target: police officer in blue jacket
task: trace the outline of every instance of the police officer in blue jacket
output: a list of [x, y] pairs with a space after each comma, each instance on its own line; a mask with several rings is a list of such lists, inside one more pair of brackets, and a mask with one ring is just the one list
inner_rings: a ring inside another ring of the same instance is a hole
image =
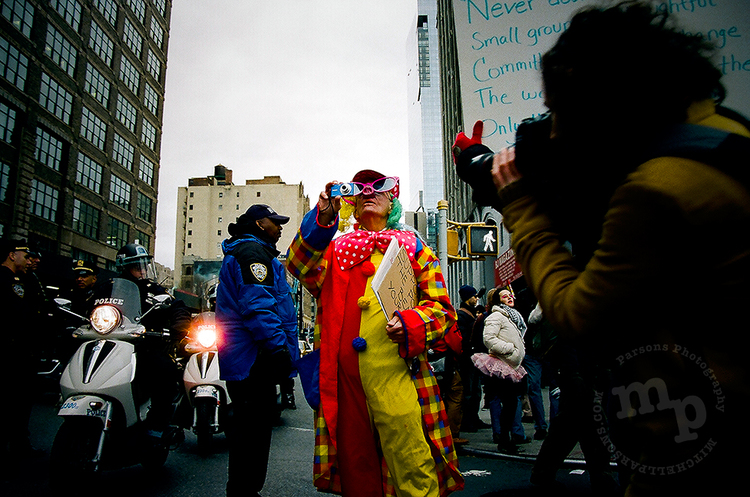
[[278, 260], [279, 251], [275, 248], [282, 231], [282, 225], [289, 221], [289, 217], [280, 215], [266, 204], [255, 204], [228, 227], [231, 238], [221, 243], [224, 255], [217, 292], [216, 313], [220, 335], [218, 344], [221, 378], [227, 382], [228, 393], [232, 399], [233, 411], [228, 427], [229, 457], [227, 496], [240, 495], [258, 495], [265, 483], [276, 404], [275, 385], [287, 379], [292, 369], [292, 361], [299, 357], [297, 338], [297, 321], [290, 288], [287, 282], [284, 265]]

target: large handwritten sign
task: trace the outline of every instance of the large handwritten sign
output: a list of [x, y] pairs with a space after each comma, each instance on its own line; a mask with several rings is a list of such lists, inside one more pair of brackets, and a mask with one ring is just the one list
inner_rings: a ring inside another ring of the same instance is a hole
[[395, 312], [413, 308], [417, 303], [417, 293], [416, 280], [413, 269], [405, 249], [398, 242], [394, 236], [385, 253], [371, 284], [375, 294], [387, 319], [391, 318]]
[[[522, 120], [544, 112], [540, 66], [540, 58], [554, 43], [560, 33], [567, 29], [569, 19], [578, 9], [599, 4], [593, 0], [526, 0], [516, 1], [478, 0], [453, 0], [459, 60], [462, 101], [464, 113], [464, 130], [470, 131], [474, 122], [480, 119], [484, 121], [483, 143], [496, 150], [514, 142], [517, 127]], [[715, 62], [724, 74], [723, 82], [729, 91], [725, 104], [750, 117], [750, 0], [669, 0], [657, 3], [659, 9], [673, 13], [684, 30], [715, 42], [720, 50]], [[659, 91], [670, 92], [669, 87]]]

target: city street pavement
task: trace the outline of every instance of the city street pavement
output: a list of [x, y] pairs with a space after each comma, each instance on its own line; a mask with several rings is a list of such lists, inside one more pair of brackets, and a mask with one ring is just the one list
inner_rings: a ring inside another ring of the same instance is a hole
[[[533, 462], [538, 454], [543, 442], [533, 439], [535, 431], [534, 422], [524, 422], [523, 426], [530, 443], [518, 445], [520, 450], [518, 455], [512, 455], [500, 453], [492, 439], [492, 430], [488, 428], [479, 430], [475, 432], [460, 432], [460, 438], [467, 439], [469, 443], [459, 447], [459, 454], [466, 454], [478, 457], [484, 457]], [[565, 462], [566, 466], [585, 466], [584, 456], [578, 444], [569, 455]], [[489, 410], [481, 409], [479, 415], [481, 420], [490, 425], [490, 417]], [[543, 393], [545, 400], [545, 411], [549, 417], [549, 406], [546, 401], [547, 397], [546, 388]]]
[[[95, 492], [111, 495], [139, 495], [145, 497], [163, 497], [223, 496], [226, 482], [227, 450], [226, 437], [222, 434], [214, 437], [212, 453], [202, 458], [198, 453], [195, 436], [188, 432], [185, 441], [170, 455], [164, 468], [150, 475], [140, 466], [104, 472], [95, 482], [69, 481], [70, 488], [77, 493]], [[524, 445], [525, 453], [520, 456], [500, 455], [492, 441], [491, 430], [486, 429], [473, 433], [461, 434], [471, 442], [459, 449], [459, 464], [466, 483], [464, 491], [453, 495], [492, 497], [501, 495], [505, 497], [546, 497], [548, 489], [534, 488], [528, 481], [534, 457], [541, 443], [537, 441]], [[266, 497], [285, 497], [320, 496], [312, 484], [313, 412], [306, 404], [298, 382], [296, 382], [297, 409], [283, 412], [281, 424], [274, 431], [267, 481], [262, 494]], [[38, 458], [31, 460], [17, 460], [13, 468], [4, 468], [0, 484], [0, 496], [49, 497], [54, 495], [48, 484], [49, 454], [53, 439], [61, 421], [57, 415], [58, 396], [51, 388], [47, 393], [39, 395], [33, 407], [31, 425], [32, 443], [43, 452]], [[574, 451], [571, 461], [558, 472], [558, 480], [568, 492], [554, 491], [555, 497], [591, 495], [588, 477]], [[489, 421], [488, 410], [480, 413], [483, 420]], [[533, 425], [525, 424], [528, 433], [533, 432]]]

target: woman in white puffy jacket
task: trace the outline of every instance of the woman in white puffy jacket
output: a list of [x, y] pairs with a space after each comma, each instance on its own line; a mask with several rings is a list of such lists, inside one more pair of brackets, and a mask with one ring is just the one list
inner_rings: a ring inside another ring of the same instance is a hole
[[514, 309], [515, 300], [510, 290], [504, 289], [494, 293], [490, 303], [492, 311], [486, 318], [484, 324], [483, 339], [489, 354], [475, 354], [472, 358], [476, 366], [485, 376], [486, 393], [489, 403], [493, 429], [493, 438], [498, 444], [498, 450], [507, 453], [518, 453], [519, 449], [511, 440], [511, 427], [516, 411], [519, 396], [525, 392], [525, 371], [521, 364], [525, 355], [525, 350], [523, 336], [526, 330], [526, 325], [520, 313]]

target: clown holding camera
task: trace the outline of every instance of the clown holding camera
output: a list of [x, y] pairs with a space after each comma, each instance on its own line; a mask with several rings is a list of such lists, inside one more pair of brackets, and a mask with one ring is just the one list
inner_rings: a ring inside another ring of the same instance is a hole
[[[456, 312], [450, 302], [438, 259], [433, 252], [414, 232], [400, 225], [399, 180], [370, 170], [357, 172], [351, 183], [329, 183], [320, 196], [316, 207], [306, 215], [287, 255], [287, 268], [316, 297], [318, 305], [315, 332], [315, 348], [320, 350], [320, 405], [316, 412], [316, 440], [313, 484], [321, 490], [356, 496], [444, 496], [463, 487], [446, 414], [435, 379], [426, 359], [426, 351], [456, 320]], [[415, 307], [387, 316], [380, 309], [370, 283], [393, 236], [406, 249], [416, 278], [418, 301]], [[350, 215], [355, 219], [354, 229], [334, 239], [338, 229], [348, 230]]]

